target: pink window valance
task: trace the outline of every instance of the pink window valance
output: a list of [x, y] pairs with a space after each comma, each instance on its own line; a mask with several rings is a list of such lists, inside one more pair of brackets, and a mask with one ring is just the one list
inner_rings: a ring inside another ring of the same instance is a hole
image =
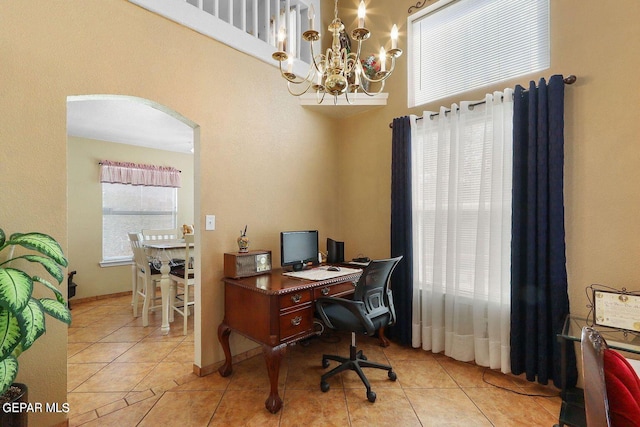
[[177, 188], [181, 187], [180, 171], [172, 167], [138, 164], [126, 162], [116, 162], [105, 160], [100, 162], [100, 182], [105, 183], [116, 183], [146, 186], [169, 187], [173, 187]]

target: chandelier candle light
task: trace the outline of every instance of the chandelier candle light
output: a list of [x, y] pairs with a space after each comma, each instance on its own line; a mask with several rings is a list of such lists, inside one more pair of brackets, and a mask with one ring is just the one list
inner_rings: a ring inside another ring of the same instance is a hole
[[[308, 9], [309, 29], [303, 33], [302, 38], [310, 43], [310, 48], [312, 63], [309, 72], [305, 78], [300, 77], [293, 73], [293, 55], [286, 52], [286, 28], [280, 28], [278, 39], [278, 51], [274, 52], [272, 57], [279, 62], [279, 66], [282, 77], [286, 79], [289, 93], [295, 96], [299, 96], [311, 90], [316, 91], [318, 103], [322, 103], [327, 93], [334, 96], [334, 104], [337, 104], [338, 96], [344, 94], [349, 105], [353, 102], [349, 94], [357, 94], [359, 90], [370, 96], [378, 95], [383, 89], [385, 81], [392, 73], [395, 67], [395, 60], [403, 54], [402, 50], [397, 47], [398, 31], [397, 25], [393, 25], [391, 32], [391, 49], [387, 51], [381, 46], [378, 57], [379, 69], [373, 72], [365, 72], [362, 67], [361, 52], [362, 42], [370, 37], [370, 32], [365, 26], [365, 5], [364, 0], [360, 1], [358, 11], [357, 28], [352, 31], [351, 38], [357, 42], [357, 53], [349, 52], [348, 48], [341, 43], [340, 36], [345, 28], [342, 22], [338, 17], [338, 0], [335, 0], [334, 19], [327, 28], [332, 34], [332, 44], [325, 54], [314, 54], [314, 42], [321, 40], [318, 31], [314, 29], [315, 19], [315, 12], [312, 4]], [[368, 83], [380, 83], [378, 91], [371, 91], [366, 87], [371, 87]], [[300, 84], [302, 91], [298, 92], [291, 89]], [[286, 72], [284, 72], [282, 62], [288, 63]], [[388, 58], [392, 63], [387, 71], [387, 62]]]

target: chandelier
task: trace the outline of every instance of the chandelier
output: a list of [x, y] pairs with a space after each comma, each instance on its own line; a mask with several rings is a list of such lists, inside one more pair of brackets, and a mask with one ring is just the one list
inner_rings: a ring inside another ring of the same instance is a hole
[[[353, 96], [360, 91], [370, 96], [378, 94], [383, 90], [385, 82], [392, 73], [395, 67], [395, 60], [403, 54], [402, 50], [397, 48], [398, 30], [394, 24], [391, 31], [391, 49], [387, 52], [382, 46], [377, 57], [377, 63], [372, 66], [370, 57], [366, 62], [368, 66], [365, 73], [361, 56], [362, 42], [368, 39], [372, 33], [365, 27], [365, 2], [361, 0], [358, 9], [358, 27], [351, 32], [351, 37], [357, 44], [357, 49], [355, 53], [351, 51], [351, 43], [346, 34], [344, 25], [338, 16], [338, 0], [335, 0], [334, 17], [328, 28], [332, 35], [332, 43], [325, 53], [316, 55], [314, 51], [314, 42], [320, 41], [320, 33], [314, 29], [315, 12], [312, 3], [308, 9], [309, 29], [302, 34], [302, 38], [310, 44], [310, 50], [312, 61], [308, 74], [303, 78], [293, 73], [293, 56], [286, 52], [285, 47], [286, 32], [284, 28], [280, 29], [278, 36], [278, 50], [272, 54], [273, 59], [277, 60], [282, 77], [287, 80], [287, 85], [290, 95], [299, 96], [311, 90], [316, 92], [318, 104], [322, 102], [327, 93], [334, 96], [334, 104], [337, 104], [338, 97], [344, 94], [349, 105], [353, 102]], [[287, 70], [282, 69], [284, 61], [288, 63]], [[372, 90], [372, 85], [378, 86], [376, 91]]]

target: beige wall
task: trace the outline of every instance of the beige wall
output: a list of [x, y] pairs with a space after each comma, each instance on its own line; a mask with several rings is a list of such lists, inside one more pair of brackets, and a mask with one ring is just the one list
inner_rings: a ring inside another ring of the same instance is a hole
[[181, 171], [181, 181], [182, 187], [178, 189], [178, 226], [194, 223], [194, 155], [76, 137], [68, 137], [68, 173], [67, 186], [69, 231], [67, 257], [69, 261], [69, 271], [76, 270], [75, 281], [78, 285], [75, 298], [79, 299], [122, 292], [131, 291], [131, 265], [101, 267], [99, 264], [102, 258], [102, 210], [101, 185], [98, 178], [99, 169], [98, 162], [102, 160], [123, 161], [174, 167]]
[[[123, 94], [149, 99], [176, 111], [199, 125], [195, 167], [196, 225], [202, 227], [204, 213], [216, 214], [217, 231], [202, 233], [202, 320], [195, 331], [206, 331], [195, 359], [204, 367], [223, 359], [214, 331], [222, 318], [222, 252], [234, 250], [239, 229], [248, 223], [252, 247], [273, 249], [277, 264], [278, 230], [317, 227], [324, 235], [346, 240], [347, 257], [362, 252], [376, 258], [389, 255], [390, 120], [412, 112], [406, 108], [406, 62], [402, 60], [388, 86], [389, 106], [337, 122], [303, 109], [288, 95], [276, 69], [121, 0], [89, 2], [79, 0], [57, 1], [45, 8], [39, 3], [13, 1], [0, 5], [1, 140], [0, 161], [3, 173], [0, 224], [7, 232], [37, 230], [50, 233], [69, 249], [67, 236], [73, 226], [67, 219], [66, 96], [88, 94]], [[576, 73], [579, 82], [567, 88], [566, 139], [566, 199], [567, 249], [571, 304], [574, 312], [585, 312], [584, 286], [597, 282], [637, 290], [640, 221], [636, 219], [640, 196], [636, 188], [640, 172], [638, 107], [640, 94], [635, 73], [640, 67], [640, 28], [635, 22], [640, 13], [640, 3], [635, 0], [619, 0], [612, 6], [596, 0], [553, 0], [552, 5], [552, 69], [540, 75]], [[49, 320], [47, 335], [21, 357], [20, 379], [30, 385], [30, 400], [44, 402], [65, 402], [66, 387], [66, 327]], [[368, 25], [375, 32], [366, 49], [376, 53], [379, 37], [386, 42], [392, 22], [401, 25], [401, 47], [406, 47], [406, 6], [378, 0], [369, 9]], [[34, 425], [51, 425], [65, 418], [63, 414], [38, 414], [30, 419]], [[424, 110], [466, 99], [477, 99], [490, 88], [428, 105]], [[233, 335], [234, 354], [255, 345]], [[348, 29], [355, 18], [355, 3], [343, 2], [351, 17], [343, 16]], [[497, 89], [528, 81], [527, 77], [497, 85]], [[325, 13], [333, 8], [324, 0]]]
[[[273, 249], [278, 264], [278, 232], [283, 229], [318, 228], [324, 236], [334, 234], [338, 221], [336, 190], [338, 185], [337, 148], [333, 121], [300, 108], [297, 100], [287, 94], [285, 85], [276, 69], [124, 1], [89, 2], [74, 0], [53, 2], [45, 9], [40, 3], [2, 2], [0, 9], [0, 73], [3, 77], [0, 101], [2, 121], [0, 160], [3, 173], [2, 195], [4, 202], [0, 204], [0, 226], [8, 232], [37, 230], [50, 233], [60, 241], [67, 254], [73, 224], [68, 221], [66, 107], [67, 95], [120, 94], [149, 99], [176, 111], [199, 125], [195, 170], [196, 227], [204, 228], [204, 213], [216, 215], [217, 230], [201, 233], [202, 271], [202, 319], [196, 330], [205, 331], [195, 359], [204, 367], [224, 359], [215, 331], [223, 316], [222, 253], [237, 250], [236, 238], [246, 223], [253, 247]], [[47, 334], [21, 357], [19, 379], [30, 386], [30, 400], [37, 402], [66, 402], [66, 327], [54, 321], [47, 321]], [[48, 426], [63, 421], [65, 414], [44, 414], [30, 416], [33, 425]], [[253, 343], [233, 335], [231, 344], [235, 353], [254, 347]]]

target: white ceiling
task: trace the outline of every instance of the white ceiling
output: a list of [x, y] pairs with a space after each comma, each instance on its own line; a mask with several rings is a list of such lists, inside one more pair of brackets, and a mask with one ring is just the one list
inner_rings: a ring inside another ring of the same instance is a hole
[[70, 97], [67, 103], [67, 134], [72, 136], [126, 144], [177, 152], [188, 153], [193, 153], [193, 129], [191, 125], [180, 119], [139, 98], [116, 96], [95, 96], [91, 97]]

